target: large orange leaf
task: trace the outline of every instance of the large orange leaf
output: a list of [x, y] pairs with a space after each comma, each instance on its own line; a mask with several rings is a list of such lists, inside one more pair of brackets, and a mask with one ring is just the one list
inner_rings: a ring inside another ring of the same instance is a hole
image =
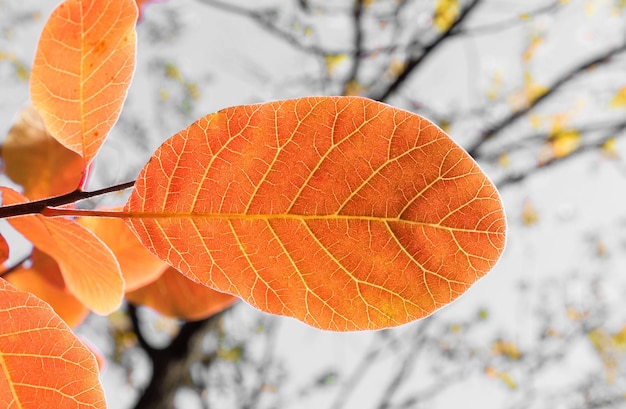
[[2, 147], [2, 156], [5, 166], [5, 173], [16, 183], [20, 184], [24, 189], [24, 196], [32, 200], [36, 200], [53, 196], [60, 195], [73, 191], [78, 187], [83, 169], [83, 162], [81, 157], [61, 144], [47, 132], [39, 113], [32, 105], [27, 105], [21, 112], [15, 124], [10, 131]]
[[85, 168], [95, 156], [119, 115], [134, 71], [136, 40], [135, 25], [137, 17], [137, 6], [133, 0], [66, 0], [53, 11], [46, 24], [41, 35], [31, 73], [31, 100], [42, 115], [46, 127], [54, 137], [67, 147], [84, 157]]
[[[68, 289], [85, 305], [93, 311], [102, 314], [107, 314], [117, 309], [121, 304], [124, 292], [124, 282], [119, 269], [119, 265], [111, 251], [105, 244], [86, 228], [71, 220], [60, 218], [47, 218], [40, 215], [27, 215], [7, 219], [9, 223], [29, 240], [36, 247], [56, 260], [62, 273]], [[3, 205], [28, 202], [26, 198], [13, 190], [5, 187], [0, 187]]]
[[18, 290], [0, 278], [0, 359], [0, 407], [10, 409], [33, 408], [102, 409], [106, 408], [104, 393], [99, 381], [98, 367], [94, 356], [78, 339], [48, 305], [31, 294]]
[[31, 258], [32, 261], [30, 267], [20, 267], [6, 276], [5, 279], [18, 289], [32, 293], [42, 300], [49, 304], [56, 313], [62, 319], [71, 327], [77, 327], [84, 319], [88, 313], [87, 308], [70, 293], [66, 289], [59, 267], [55, 260], [45, 254], [36, 248], [34, 248]]
[[498, 192], [474, 161], [439, 128], [418, 115], [360, 97], [315, 97], [230, 108], [204, 117], [163, 144], [141, 172], [126, 207], [130, 223], [146, 247], [192, 279], [240, 297], [264, 311], [295, 317], [316, 327], [335, 330], [375, 329], [403, 324], [425, 316], [454, 300], [494, 266], [504, 248], [506, 221]]
[[144, 305], [152, 308], [165, 316], [179, 318], [189, 321], [200, 320], [211, 316], [223, 310], [239, 299], [228, 294], [218, 292], [206, 286], [191, 281], [171, 266], [155, 281], [126, 295], [128, 301], [134, 304]]
[[91, 231], [109, 247], [118, 260], [125, 283], [125, 291], [128, 292], [144, 286], [156, 280], [169, 266], [151, 253], [144, 247], [126, 224], [121, 219], [115, 218], [89, 217], [77, 218], [77, 222]]

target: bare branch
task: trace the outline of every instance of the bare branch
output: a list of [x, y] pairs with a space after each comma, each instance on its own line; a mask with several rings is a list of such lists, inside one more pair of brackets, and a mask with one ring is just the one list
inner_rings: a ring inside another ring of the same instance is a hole
[[455, 22], [443, 33], [428, 44], [424, 46], [422, 53], [418, 56], [408, 60], [401, 74], [392, 82], [381, 91], [375, 94], [368, 95], [369, 98], [380, 101], [385, 101], [395, 93], [399, 88], [403, 86], [416, 69], [442, 44], [451, 37], [453, 37], [456, 30], [467, 18], [476, 7], [480, 4], [481, 0], [472, 0], [460, 14]]
[[533, 100], [524, 108], [514, 112], [499, 121], [494, 125], [483, 131], [479, 139], [467, 148], [468, 153], [475, 158], [479, 158], [479, 150], [486, 142], [490, 140], [517, 120], [527, 114], [575, 78], [584, 73], [590, 68], [598, 64], [606, 63], [610, 58], [626, 51], [626, 42], [618, 47], [612, 48], [601, 54], [592, 58], [573, 68], [565, 72], [551, 85], [547, 91]]
[[354, 4], [353, 13], [354, 49], [352, 55], [352, 65], [351, 70], [344, 84], [343, 88], [346, 95], [347, 85], [356, 80], [357, 80], [360, 66], [360, 56], [362, 52], [363, 44], [363, 34], [361, 17], [363, 9], [363, 0], [357, 0]]
[[109, 193], [124, 190], [134, 186], [135, 181], [131, 181], [93, 191], [86, 191], [78, 190], [62, 195], [30, 202], [0, 207], [0, 219], [29, 214], [37, 214], [41, 213], [48, 207], [57, 207]]
[[178, 334], [166, 348], [160, 349], [153, 349], [149, 356], [152, 362], [153, 372], [150, 382], [135, 405], [134, 409], [171, 409], [175, 394], [178, 389], [190, 376], [189, 372], [191, 364], [204, 358], [201, 346], [202, 341], [207, 333], [214, 328], [226, 310], [225, 310], [204, 320], [192, 322], [187, 322], [183, 324]]

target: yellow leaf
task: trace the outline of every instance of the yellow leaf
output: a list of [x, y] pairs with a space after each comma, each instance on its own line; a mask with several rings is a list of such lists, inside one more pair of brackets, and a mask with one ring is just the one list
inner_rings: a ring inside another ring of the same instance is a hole
[[449, 121], [446, 119], [441, 119], [438, 124], [439, 126], [444, 132], [449, 133], [451, 125], [450, 121]]
[[626, 86], [622, 86], [616, 93], [609, 104], [610, 109], [611, 108], [625, 108], [626, 106]]
[[603, 241], [599, 240], [597, 240], [596, 243], [596, 254], [600, 257], [605, 257], [608, 255], [608, 251], [606, 245]]
[[349, 96], [358, 96], [362, 93], [368, 89], [362, 85], [356, 80], [351, 80], [345, 85], [344, 94], [344, 95]]
[[506, 168], [510, 166], [510, 158], [508, 154], [506, 153], [502, 153], [498, 158], [498, 163], [501, 167]]
[[491, 366], [490, 366], [485, 369], [485, 374], [490, 377], [502, 380], [508, 387], [512, 389], [516, 389], [517, 385], [510, 374], [511, 373], [505, 372], [501, 372]]
[[503, 72], [502, 67], [495, 70], [492, 82], [487, 91], [487, 95], [490, 100], [495, 100], [499, 97], [502, 86], [502, 82]]
[[166, 77], [180, 81], [184, 81], [183, 80], [181, 73], [179, 69], [174, 63], [169, 62], [165, 64], [165, 73]]
[[626, 350], [626, 325], [624, 325], [621, 330], [612, 336], [613, 343], [618, 350], [622, 351]]
[[401, 75], [404, 71], [406, 66], [406, 62], [401, 60], [394, 57], [388, 67], [386, 75], [392, 79], [394, 79]]
[[457, 333], [457, 334], [462, 332], [462, 325], [458, 324], [452, 324], [450, 327], [450, 331], [453, 333]]
[[524, 92], [526, 99], [529, 104], [533, 102], [538, 98], [545, 94], [548, 90], [548, 88], [539, 84], [535, 82], [532, 76], [529, 71], [525, 71], [525, 79]]
[[601, 150], [603, 155], [608, 158], [612, 159], [616, 159], [619, 158], [619, 153], [617, 148], [616, 137], [612, 137], [608, 139], [601, 145]]
[[433, 22], [438, 31], [443, 32], [447, 31], [454, 23], [458, 17], [460, 13], [460, 6], [458, 0], [437, 0], [435, 6]]
[[552, 137], [549, 143], [552, 155], [552, 159], [557, 159], [565, 157], [569, 155], [580, 147], [582, 138], [579, 131], [572, 129], [563, 131]]
[[537, 35], [533, 35], [530, 42], [528, 46], [522, 55], [522, 60], [523, 62], [527, 62], [531, 60], [534, 56], [537, 50], [541, 44], [543, 44], [544, 40], [543, 38]]
[[542, 123], [542, 117], [536, 114], [529, 114], [528, 117], [528, 119], [530, 123], [532, 128], [536, 130], [540, 128]]
[[507, 342], [503, 340], [499, 339], [499, 340], [495, 341], [492, 346], [491, 351], [492, 355], [499, 356], [505, 356], [512, 360], [518, 360], [523, 356], [516, 344], [512, 342]]
[[587, 318], [589, 314], [587, 311], [581, 312], [577, 310], [572, 307], [568, 307], [567, 310], [567, 315], [570, 320], [576, 321], [580, 321]]
[[329, 76], [332, 76], [335, 71], [339, 65], [347, 59], [347, 55], [345, 54], [329, 54], [324, 56], [327, 72]]
[[527, 199], [524, 203], [522, 211], [522, 223], [526, 226], [531, 226], [538, 223], [539, 219], [539, 215], [537, 211], [531, 201]]
[[523, 109], [529, 106], [548, 91], [548, 88], [536, 82], [529, 71], [524, 72], [524, 84], [513, 92], [511, 94], [508, 101], [514, 110], [518, 110]]

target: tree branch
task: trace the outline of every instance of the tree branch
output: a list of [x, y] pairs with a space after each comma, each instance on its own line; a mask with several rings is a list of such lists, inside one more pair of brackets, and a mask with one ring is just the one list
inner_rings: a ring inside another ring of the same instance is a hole
[[[178, 389], [190, 375], [190, 367], [192, 363], [201, 361], [203, 357], [201, 345], [206, 333], [212, 329], [228, 309], [226, 309], [204, 320], [192, 322], [187, 322], [183, 324], [178, 334], [166, 348], [156, 349], [148, 345], [147, 353], [152, 362], [153, 371], [150, 382], [135, 405], [134, 409], [172, 409], [175, 395]], [[144, 347], [139, 337], [137, 332], [139, 343]], [[133, 326], [137, 325], [138, 330], [138, 322], [133, 322]]]
[[343, 94], [345, 94], [350, 83], [357, 80], [360, 66], [360, 57], [362, 52], [363, 42], [363, 34], [361, 18], [363, 9], [363, 0], [357, 0], [354, 4], [353, 13], [354, 47], [352, 55], [352, 63], [351, 70], [343, 86]]
[[109, 193], [124, 190], [134, 186], [135, 181], [131, 181], [93, 191], [87, 191], [77, 190], [63, 195], [52, 197], [30, 202], [4, 206], [0, 206], [0, 219], [24, 215], [42, 213], [48, 207], [55, 207], [73, 203], [83, 200]]
[[404, 69], [400, 75], [390, 84], [383, 90], [377, 94], [368, 95], [369, 98], [383, 102], [395, 93], [409, 78], [418, 67], [442, 44], [448, 39], [454, 36], [457, 28], [465, 21], [470, 14], [479, 4], [481, 0], [472, 0], [464, 10], [460, 14], [456, 21], [446, 31], [424, 47], [423, 51], [419, 56], [408, 60]]
[[599, 148], [611, 138], [615, 137], [615, 133], [626, 131], [626, 121], [616, 132], [612, 132], [608, 134], [595, 143], [585, 145], [572, 152], [568, 155], [561, 158], [552, 160], [538, 167], [534, 168], [532, 172], [529, 172], [513, 174], [494, 182], [498, 187], [500, 189], [514, 185], [519, 183], [537, 172], [548, 169], [558, 164], [574, 159], [582, 154]]
[[612, 57], [622, 52], [626, 51], [626, 42], [620, 46], [610, 49], [602, 54], [592, 58], [585, 62], [564, 73], [551, 85], [547, 91], [533, 100], [523, 109], [515, 111], [484, 131], [478, 140], [466, 148], [471, 157], [478, 158], [479, 150], [483, 144], [492, 139], [500, 132], [518, 119], [524, 116], [544, 101], [554, 94], [563, 86], [579, 75], [585, 72], [595, 65], [603, 63]]

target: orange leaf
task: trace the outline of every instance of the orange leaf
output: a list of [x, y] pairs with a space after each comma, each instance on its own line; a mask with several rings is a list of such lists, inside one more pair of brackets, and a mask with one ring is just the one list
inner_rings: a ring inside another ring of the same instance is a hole
[[[9, 223], [29, 240], [36, 247], [56, 260], [59, 266], [68, 289], [85, 305], [96, 313], [107, 314], [115, 310], [121, 305], [124, 289], [124, 282], [119, 270], [119, 266], [113, 254], [93, 233], [71, 220], [60, 218], [47, 218], [40, 215], [28, 215], [8, 219]], [[0, 187], [2, 194], [2, 200], [5, 205], [28, 202], [26, 198], [13, 190], [5, 187]]]
[[58, 285], [58, 278], [62, 278], [58, 265], [52, 258], [35, 248], [33, 252], [31, 268], [20, 267], [6, 276], [6, 280], [20, 290], [30, 292], [50, 305], [57, 314], [71, 327], [75, 327], [79, 325], [87, 315], [88, 311], [85, 306], [66, 290], [63, 281], [60, 282], [61, 286]]
[[128, 292], [144, 286], [156, 280], [169, 266], [149, 252], [139, 241], [135, 235], [125, 223], [121, 219], [113, 218], [105, 218], [83, 217], [76, 220], [78, 223], [85, 227], [93, 233], [109, 247], [119, 262], [121, 272], [124, 278], [125, 284], [125, 291]]
[[131, 303], [148, 306], [165, 316], [179, 318], [189, 321], [200, 320], [211, 316], [223, 310], [234, 303], [238, 298], [217, 291], [188, 279], [175, 269], [170, 267], [163, 275], [149, 285], [127, 294], [127, 298]]
[[495, 265], [504, 247], [506, 222], [498, 192], [474, 161], [439, 128], [418, 115], [360, 97], [315, 97], [229, 108], [202, 118], [164, 143], [141, 172], [127, 205], [128, 221], [146, 247], [193, 280], [234, 295], [267, 312], [295, 317], [317, 328], [339, 330], [375, 329], [400, 325], [425, 316], [457, 298]]
[[48, 407], [74, 409], [106, 409], [104, 394], [99, 381], [98, 367], [94, 356], [80, 341], [48, 305], [31, 294], [18, 290], [0, 278], [0, 359], [0, 408], [38, 408], [44, 405]]
[[9, 132], [2, 148], [2, 155], [4, 162], [7, 176], [24, 188], [24, 195], [30, 199], [35, 200], [63, 194], [73, 191], [78, 187], [83, 169], [82, 158], [74, 152], [66, 148], [50, 135], [46, 130], [40, 115], [32, 105], [28, 105], [21, 112], [15, 124]]
[[9, 256], [9, 247], [7, 242], [5, 238], [1, 235], [0, 236], [0, 265], [7, 261]]
[[46, 24], [41, 35], [31, 73], [31, 99], [41, 114], [47, 129], [60, 142], [83, 157], [85, 169], [93, 159], [119, 116], [134, 71], [136, 34], [137, 6], [133, 0], [66, 0], [53, 11]]

